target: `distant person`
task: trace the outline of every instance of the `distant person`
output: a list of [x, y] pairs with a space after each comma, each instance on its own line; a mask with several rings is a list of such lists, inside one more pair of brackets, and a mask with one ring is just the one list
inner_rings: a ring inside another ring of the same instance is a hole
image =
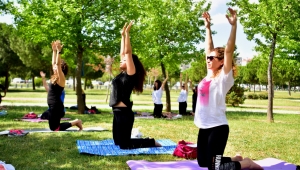
[[186, 74], [185, 84], [182, 84], [182, 73], [180, 73], [180, 84], [181, 90], [177, 100], [179, 105], [179, 115], [186, 115], [187, 113], [187, 105], [188, 91], [187, 76]]
[[143, 92], [143, 83], [145, 79], [146, 72], [142, 64], [136, 55], [132, 54], [129, 31], [132, 25], [132, 21], [128, 24], [129, 25], [125, 24], [121, 33], [122, 38], [121, 40], [121, 44], [120, 57], [121, 55], [120, 69], [123, 71], [112, 80], [112, 88], [109, 105], [112, 108], [114, 116], [113, 121], [113, 137], [115, 145], [119, 145], [120, 149], [125, 149], [144, 148], [162, 146], [152, 138], [136, 139], [131, 139], [131, 134], [134, 122], [134, 115], [131, 104], [130, 97], [133, 90], [138, 93]]
[[192, 96], [192, 109], [191, 113], [194, 117], [196, 105], [197, 99], [197, 89], [198, 85], [197, 85], [193, 87], [192, 83], [190, 80], [190, 85], [193, 93]]
[[61, 99], [62, 91], [64, 90], [65, 84], [65, 76], [63, 72], [63, 70], [67, 72], [68, 68], [67, 64], [66, 63], [61, 61], [61, 57], [60, 57], [63, 45], [62, 46], [60, 41], [56, 41], [51, 43], [53, 52], [52, 61], [53, 74], [50, 79], [47, 101], [49, 108], [49, 116], [48, 120], [49, 126], [52, 131], [64, 131], [72, 126], [77, 126], [81, 131], [82, 129], [82, 121], [77, 119], [73, 121], [69, 122], [60, 123], [61, 118], [64, 116], [64, 107], [63, 103]]
[[[6, 95], [6, 90], [5, 85], [4, 87], [1, 83], [0, 85], [0, 89], [4, 92], [4, 95], [2, 96], [0, 91], [0, 105], [2, 102], [2, 97], [3, 99]], [[2, 106], [0, 106], [0, 109], [6, 109]]]
[[168, 79], [168, 74], [167, 72], [167, 76], [163, 82], [159, 81], [161, 80], [156, 80], [154, 83], [154, 91], [152, 93], [152, 97], [154, 104], [153, 116], [156, 118], [161, 118], [161, 117], [165, 118], [166, 116], [162, 114], [163, 106], [162, 100], [160, 99], [162, 99], [162, 95], [163, 93], [164, 87]]
[[252, 169], [264, 169], [247, 157], [244, 159], [240, 156], [231, 157], [233, 158], [223, 156], [229, 133], [229, 127], [225, 112], [226, 108], [225, 98], [227, 93], [234, 84], [234, 80], [235, 66], [233, 60], [233, 55], [235, 47], [237, 24], [237, 12], [229, 7], [230, 16], [226, 15], [228, 20], [231, 25], [231, 32], [226, 47], [220, 47], [214, 48], [214, 47], [211, 35], [210, 24], [210, 16], [208, 12], [204, 12], [202, 16], [205, 20], [206, 34], [205, 40], [206, 44], [205, 50], [206, 54], [207, 70], [207, 76], [198, 84], [198, 96], [195, 113], [194, 121], [195, 125], [199, 128], [197, 146], [197, 159], [199, 167], [206, 167], [210, 170], [229, 170]]

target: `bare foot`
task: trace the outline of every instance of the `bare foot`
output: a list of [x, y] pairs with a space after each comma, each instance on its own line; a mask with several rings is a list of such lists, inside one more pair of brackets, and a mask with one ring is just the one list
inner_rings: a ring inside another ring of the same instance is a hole
[[158, 147], [162, 147], [162, 145], [156, 141], [155, 142], [155, 146]]
[[77, 126], [79, 129], [80, 132], [83, 128], [82, 127], [82, 122], [83, 121], [76, 119], [70, 122], [72, 126]]
[[233, 162], [234, 161], [242, 161], [243, 159], [243, 157], [241, 155], [237, 154], [236, 156], [231, 158]]
[[263, 170], [263, 168], [259, 165], [254, 162], [249, 158], [245, 158], [244, 161], [247, 161], [249, 165], [248, 169], [249, 167], [249, 169], [258, 170]]
[[82, 125], [82, 121], [81, 120], [77, 120], [77, 121], [76, 125], [79, 129], [80, 132], [83, 128]]

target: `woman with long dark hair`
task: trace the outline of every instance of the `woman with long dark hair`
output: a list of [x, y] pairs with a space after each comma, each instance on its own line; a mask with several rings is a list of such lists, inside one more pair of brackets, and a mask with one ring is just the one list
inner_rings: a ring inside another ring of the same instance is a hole
[[156, 118], [160, 118], [163, 117], [163, 118], [167, 117], [162, 114], [163, 106], [162, 102], [161, 100], [164, 88], [165, 85], [168, 79], [168, 74], [167, 72], [167, 76], [163, 82], [159, 81], [161, 80], [156, 80], [154, 83], [154, 91], [152, 93], [152, 97], [154, 105], [153, 116]]
[[53, 52], [52, 61], [53, 74], [51, 77], [48, 90], [47, 102], [49, 107], [49, 115], [48, 120], [49, 126], [52, 131], [63, 131], [71, 127], [72, 126], [77, 126], [81, 131], [82, 129], [82, 121], [77, 119], [73, 121], [69, 122], [60, 123], [60, 119], [65, 116], [64, 110], [64, 106], [61, 97], [65, 84], [65, 75], [66, 75], [68, 71], [68, 67], [66, 63], [61, 61], [61, 56], [60, 58], [61, 51], [63, 46], [60, 41], [56, 41], [52, 43], [52, 48]]
[[120, 65], [120, 69], [123, 71], [112, 80], [112, 89], [111, 93], [109, 106], [111, 106], [114, 114], [113, 123], [113, 137], [115, 145], [119, 145], [121, 149], [127, 149], [140, 148], [162, 146], [156, 142], [153, 138], [139, 139], [131, 139], [131, 132], [133, 127], [134, 119], [134, 114], [131, 108], [132, 108], [130, 98], [130, 96], [133, 90], [137, 93], [143, 93], [143, 83], [145, 79], [146, 72], [142, 64], [136, 55], [132, 54], [132, 48], [131, 48], [129, 31], [133, 23], [132, 24], [132, 20], [127, 26], [127, 22], [123, 28], [121, 34], [122, 37], [121, 42], [121, 47], [120, 54], [121, 58]]

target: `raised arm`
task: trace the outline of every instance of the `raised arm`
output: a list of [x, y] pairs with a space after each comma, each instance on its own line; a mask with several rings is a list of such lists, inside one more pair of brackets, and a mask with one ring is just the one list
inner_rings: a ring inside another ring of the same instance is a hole
[[126, 37], [125, 32], [127, 23], [124, 24], [126, 25], [124, 25], [122, 30], [121, 33], [121, 41], [120, 56], [120, 60], [122, 60], [123, 59], [125, 55], [125, 51], [124, 47], [125, 43], [125, 35]]
[[51, 44], [53, 52], [52, 57], [52, 65], [53, 67], [56, 62], [56, 50], [57, 52], [56, 46], [56, 42], [52, 42]]
[[185, 83], [185, 89], [187, 93], [188, 91], [188, 74], [186, 72]]
[[56, 42], [56, 46], [57, 52], [56, 50], [57, 54], [56, 61], [56, 65], [58, 72], [58, 79], [57, 84], [62, 87], [66, 86], [65, 85], [65, 77], [63, 71], [62, 73], [61, 62], [61, 55], [60, 57], [62, 49], [63, 46], [59, 40], [57, 41]]
[[42, 71], [40, 71], [40, 74], [42, 78], [43, 85], [45, 89], [47, 92], [48, 94], [49, 88], [46, 82], [45, 77], [46, 74]]
[[234, 53], [236, 37], [237, 23], [237, 16], [236, 11], [230, 8], [228, 8], [229, 12], [230, 12], [230, 16], [226, 15], [226, 19], [227, 18], [229, 22], [232, 26], [229, 38], [227, 44], [225, 48], [224, 59], [224, 66], [223, 66], [225, 74], [227, 74], [232, 68], [233, 53]]
[[208, 12], [204, 12], [202, 15], [203, 19], [204, 18], [206, 30], [205, 46], [206, 46], [205, 48], [206, 56], [210, 56], [208, 55], [213, 51], [214, 47], [213, 43], [211, 30], [210, 26], [211, 24], [210, 19], [211, 21], [210, 14]]
[[169, 77], [168, 76], [168, 72], [166, 72], [166, 77], [164, 81], [163, 80], [161, 87], [163, 91], [164, 89], [165, 85]]
[[132, 50], [130, 42], [130, 34], [129, 34], [131, 26], [132, 26], [133, 22], [134, 21], [131, 21], [126, 28], [125, 31], [126, 36], [125, 37], [125, 43], [124, 48], [125, 54], [126, 66], [127, 67], [126, 71], [128, 75], [134, 75], [136, 73], [136, 69], [133, 61], [132, 54]]
[[180, 71], [180, 89], [182, 86], [182, 73]]

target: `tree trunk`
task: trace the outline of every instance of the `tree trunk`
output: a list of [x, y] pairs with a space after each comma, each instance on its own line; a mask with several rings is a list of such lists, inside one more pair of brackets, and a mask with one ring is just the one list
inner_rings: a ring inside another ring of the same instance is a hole
[[[171, 110], [170, 94], [169, 85], [168, 87], [168, 82], [166, 82], [164, 89], [165, 89], [166, 95], [166, 112], [170, 112]], [[164, 76], [165, 78], [166, 76], [166, 72], [165, 67], [163, 63], [161, 63], [161, 66], [162, 72]]]
[[255, 94], [255, 85], [254, 83], [254, 87], [253, 85], [254, 89], [253, 90]]
[[76, 78], [76, 73], [77, 75], [76, 70], [74, 75], [73, 73], [73, 83], [72, 81], [73, 85], [73, 91], [76, 91], [76, 86], [75, 82]]
[[269, 57], [268, 70], [268, 105], [267, 114], [267, 118], [269, 122], [274, 122], [273, 111], [273, 100], [274, 94], [273, 89], [274, 91], [273, 85], [272, 68], [274, 55], [275, 53], [276, 40], [277, 34], [273, 34], [273, 40], [271, 48], [271, 52]]
[[4, 88], [5, 86], [5, 91], [7, 91], [9, 87], [9, 79], [8, 81], [9, 75], [9, 71], [7, 71], [5, 75], [5, 81]]
[[78, 112], [79, 114], [83, 114], [84, 112], [84, 105], [82, 95], [81, 77], [82, 63], [83, 52], [83, 48], [81, 44], [78, 45], [77, 58], [77, 63], [76, 80], [76, 88], [77, 100]]
[[86, 90], [87, 80], [88, 82], [87, 78], [85, 78], [84, 85], [84, 90]]
[[288, 83], [288, 91], [290, 97], [291, 95], [291, 91], [290, 80]]
[[37, 90], [35, 88], [35, 76], [33, 74], [32, 79], [32, 84], [33, 90]]

